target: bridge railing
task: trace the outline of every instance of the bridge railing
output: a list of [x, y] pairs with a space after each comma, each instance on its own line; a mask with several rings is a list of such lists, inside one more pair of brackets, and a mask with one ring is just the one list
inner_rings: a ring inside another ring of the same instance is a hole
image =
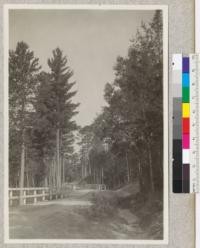
[[[37, 187], [33, 188], [33, 187], [31, 188], [9, 188], [9, 205], [12, 206], [15, 202], [15, 204], [19, 204], [20, 201], [20, 197], [22, 197], [24, 206], [25, 205], [31, 203], [36, 203], [39, 201], [51, 200], [54, 198], [62, 198], [62, 194], [60, 193], [55, 189], [51, 189], [47, 187]], [[20, 192], [22, 192], [22, 195], [20, 195]]]

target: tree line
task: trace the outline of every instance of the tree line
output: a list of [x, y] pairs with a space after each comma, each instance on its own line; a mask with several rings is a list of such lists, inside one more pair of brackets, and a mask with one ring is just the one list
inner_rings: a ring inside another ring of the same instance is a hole
[[80, 104], [72, 102], [76, 91], [71, 90], [76, 82], [70, 82], [73, 72], [67, 64], [67, 59], [59, 48], [54, 49], [51, 58], [47, 61], [50, 73], [43, 71], [39, 65], [39, 59], [34, 57], [34, 53], [24, 41], [17, 43], [16, 50], [9, 50], [9, 166], [10, 186], [15, 187], [27, 187], [42, 186], [46, 185], [59, 188], [64, 180], [64, 158], [73, 152], [73, 148], [74, 136], [73, 131], [78, 128], [72, 117], [78, 113], [77, 108]]
[[115, 73], [115, 77], [114, 82], [106, 84], [104, 91], [104, 98], [107, 104], [91, 125], [81, 129], [82, 138], [80, 143], [83, 163], [88, 181], [94, 183], [105, 183], [107, 187], [112, 189], [119, 188], [129, 183], [137, 180], [139, 182], [140, 190], [144, 194], [148, 192], [162, 191], [163, 185], [163, 83], [163, 65], [162, 34], [162, 12], [157, 10], [151, 22], [147, 24], [142, 24], [136, 35], [135, 39], [131, 40], [131, 44], [129, 48], [127, 57], [118, 57], [114, 67]]

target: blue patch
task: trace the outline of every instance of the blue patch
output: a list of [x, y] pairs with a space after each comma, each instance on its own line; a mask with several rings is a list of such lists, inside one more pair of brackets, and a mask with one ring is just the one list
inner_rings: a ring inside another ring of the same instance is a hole
[[182, 86], [185, 87], [189, 87], [189, 73], [183, 73], [182, 76]]

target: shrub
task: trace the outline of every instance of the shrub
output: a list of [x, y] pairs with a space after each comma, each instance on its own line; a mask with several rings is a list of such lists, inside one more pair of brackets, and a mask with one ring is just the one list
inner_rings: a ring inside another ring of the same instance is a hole
[[92, 202], [93, 204], [90, 209], [89, 211], [91, 216], [94, 217], [98, 218], [99, 217], [113, 216], [116, 211], [117, 211], [118, 199], [116, 195], [113, 192], [108, 194], [104, 194], [107, 192], [99, 192], [98, 194], [94, 194], [92, 198]]

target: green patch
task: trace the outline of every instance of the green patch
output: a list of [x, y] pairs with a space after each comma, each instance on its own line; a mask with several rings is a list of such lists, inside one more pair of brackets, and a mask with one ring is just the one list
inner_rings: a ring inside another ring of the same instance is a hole
[[189, 91], [189, 87], [182, 87], [182, 102], [187, 103], [189, 103], [189, 96], [190, 92]]

